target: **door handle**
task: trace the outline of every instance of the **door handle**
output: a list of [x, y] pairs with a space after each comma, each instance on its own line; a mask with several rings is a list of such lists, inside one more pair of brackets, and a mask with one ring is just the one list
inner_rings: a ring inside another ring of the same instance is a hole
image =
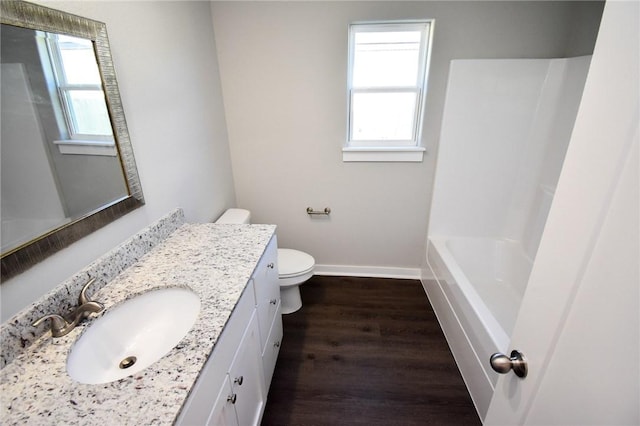
[[525, 378], [528, 372], [527, 361], [523, 354], [517, 350], [513, 350], [510, 357], [501, 353], [495, 353], [491, 355], [490, 362], [492, 369], [498, 373], [505, 374], [512, 370], [519, 378]]

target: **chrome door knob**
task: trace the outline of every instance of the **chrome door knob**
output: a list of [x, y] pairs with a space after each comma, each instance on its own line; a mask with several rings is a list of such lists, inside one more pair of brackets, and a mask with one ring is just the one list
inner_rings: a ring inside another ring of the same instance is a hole
[[501, 353], [495, 353], [491, 355], [490, 362], [492, 369], [498, 373], [505, 374], [512, 370], [519, 378], [526, 378], [528, 371], [527, 362], [523, 354], [517, 350], [513, 350], [509, 357]]

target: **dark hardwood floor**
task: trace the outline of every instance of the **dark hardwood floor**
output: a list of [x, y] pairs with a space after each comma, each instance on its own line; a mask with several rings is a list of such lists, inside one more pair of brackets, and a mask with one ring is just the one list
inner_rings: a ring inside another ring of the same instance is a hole
[[419, 280], [404, 280], [315, 276], [301, 287], [303, 306], [298, 312], [283, 316], [284, 336], [261, 425], [477, 425], [481, 424], [434, 313]]

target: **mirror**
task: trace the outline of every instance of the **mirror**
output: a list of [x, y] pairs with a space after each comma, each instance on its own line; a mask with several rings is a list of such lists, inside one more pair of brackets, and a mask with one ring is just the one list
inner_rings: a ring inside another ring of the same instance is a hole
[[111, 57], [105, 24], [23, 1], [1, 1], [0, 6], [1, 74], [1, 158], [2, 280], [10, 278], [88, 234], [144, 204], [144, 200], [137, 172]]

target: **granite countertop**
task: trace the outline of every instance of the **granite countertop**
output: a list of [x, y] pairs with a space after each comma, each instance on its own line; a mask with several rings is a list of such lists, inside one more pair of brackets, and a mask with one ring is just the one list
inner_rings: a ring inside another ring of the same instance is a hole
[[81, 384], [71, 379], [66, 372], [67, 354], [75, 341], [93, 320], [60, 338], [54, 338], [48, 333], [35, 341], [0, 372], [2, 399], [1, 424], [140, 424], [149, 425], [172, 424], [177, 417], [188, 395], [275, 230], [274, 225], [185, 224], [103, 288], [90, 296], [106, 306], [105, 313], [122, 301], [153, 289], [172, 286], [189, 287], [201, 297], [201, 310], [193, 328], [169, 354], [137, 374], [114, 382], [96, 385]]

